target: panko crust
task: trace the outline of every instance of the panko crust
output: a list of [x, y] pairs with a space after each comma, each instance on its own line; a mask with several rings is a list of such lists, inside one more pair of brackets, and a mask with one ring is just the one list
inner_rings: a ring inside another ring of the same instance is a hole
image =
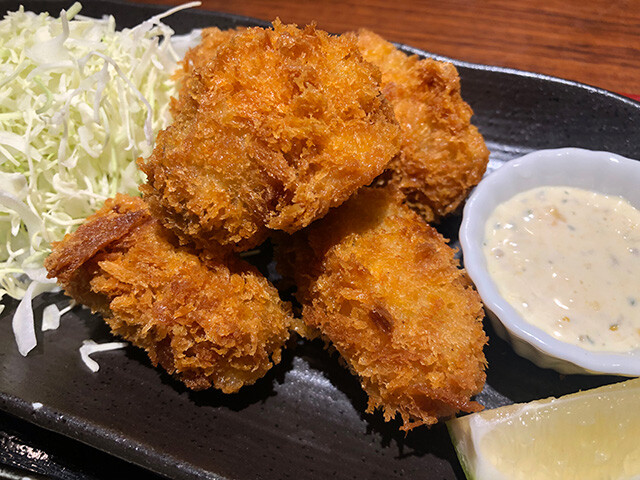
[[361, 57], [355, 35], [331, 36], [311, 25], [301, 29], [275, 21], [272, 29], [250, 28], [227, 34], [212, 32], [211, 49], [202, 46], [186, 55], [190, 62], [174, 110], [177, 114], [174, 123], [158, 135], [152, 156], [137, 163], [148, 176], [147, 183], [140, 188], [153, 213], [186, 243], [192, 241], [205, 248], [213, 241], [240, 251], [259, 245], [273, 230], [297, 231], [343, 202], [360, 187], [373, 181], [399, 151], [399, 128], [390, 105], [380, 93], [380, 71]]
[[217, 27], [209, 27], [201, 30], [201, 39], [200, 43], [187, 51], [180, 62], [180, 66], [175, 73], [175, 78], [180, 79], [191, 74], [193, 70], [201, 68], [213, 58], [218, 48], [229, 41], [236, 34], [247, 29], [243, 27], [239, 27], [235, 29], [222, 30]]
[[481, 391], [485, 380], [485, 360], [483, 349], [487, 339], [482, 327], [483, 309], [479, 296], [445, 240], [438, 232], [402, 203], [402, 196], [388, 189], [364, 188], [354, 197], [320, 221], [290, 238], [280, 239], [279, 264], [283, 274], [293, 276], [298, 287], [298, 297], [303, 305], [302, 318], [312, 332], [317, 332], [338, 351], [349, 367], [359, 378], [369, 397], [368, 412], [380, 407], [387, 421], [399, 414], [403, 420], [403, 429], [408, 430], [423, 424], [432, 424], [459, 411], [470, 412], [480, 410], [481, 406], [470, 398]]
[[118, 194], [74, 232], [55, 245], [45, 264], [50, 277], [55, 277], [68, 294], [78, 301], [101, 313], [113, 332], [145, 350], [154, 365], [160, 365], [183, 381], [188, 388], [199, 390], [213, 386], [227, 393], [237, 392], [243, 385], [252, 384], [280, 361], [281, 349], [288, 338], [292, 319], [290, 305], [281, 301], [276, 290], [256, 269], [231, 255], [202, 255], [177, 245], [177, 240], [154, 219], [142, 199]]
[[460, 80], [456, 68], [450, 63], [410, 56], [396, 49], [392, 44], [373, 32], [363, 29], [358, 32], [358, 45], [365, 59], [381, 68], [383, 93], [393, 106], [396, 117], [402, 128], [402, 155], [397, 156], [390, 164], [386, 180], [405, 194], [409, 205], [429, 222], [436, 221], [457, 210], [470, 191], [481, 179], [488, 163], [489, 153], [482, 136], [471, 122], [472, 109], [461, 97]]

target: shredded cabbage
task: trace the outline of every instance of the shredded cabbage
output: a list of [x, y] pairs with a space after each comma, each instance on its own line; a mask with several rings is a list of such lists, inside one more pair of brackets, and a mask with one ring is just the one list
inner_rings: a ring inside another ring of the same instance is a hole
[[[13, 320], [20, 351], [25, 355], [35, 344], [30, 298], [37, 293], [55, 288], [55, 284], [44, 279], [42, 263], [50, 251], [51, 242], [60, 240], [103, 204], [104, 200], [120, 192], [136, 195], [138, 184], [144, 179], [135, 164], [136, 158], [150, 154], [155, 134], [170, 123], [169, 100], [177, 91], [171, 76], [180, 58], [170, 40], [174, 32], [160, 20], [177, 10], [200, 4], [192, 2], [154, 17], [131, 29], [116, 31], [114, 17], [94, 19], [78, 15], [82, 5], [76, 3], [57, 17], [20, 10], [8, 13], [0, 22], [0, 299], [7, 294], [16, 299], [23, 299]], [[48, 316], [47, 329], [56, 324], [55, 312], [48, 311]]]
[[109, 351], [124, 348], [127, 346], [127, 342], [111, 342], [98, 344], [92, 340], [84, 340], [82, 345], [79, 349], [81, 358], [87, 367], [94, 373], [99, 370], [99, 364], [89, 356], [92, 354], [98, 352]]

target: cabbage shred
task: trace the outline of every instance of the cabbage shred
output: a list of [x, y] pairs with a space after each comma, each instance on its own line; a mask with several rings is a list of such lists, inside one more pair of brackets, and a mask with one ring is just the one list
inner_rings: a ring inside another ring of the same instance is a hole
[[138, 184], [144, 179], [135, 164], [136, 158], [150, 154], [155, 133], [169, 124], [169, 99], [177, 93], [171, 77], [179, 59], [170, 42], [173, 31], [160, 21], [162, 16], [153, 17], [134, 28], [116, 31], [114, 18], [92, 19], [78, 15], [81, 7], [76, 3], [58, 18], [20, 10], [9, 13], [0, 22], [0, 299], [6, 294], [17, 299], [23, 298], [31, 282], [42, 277], [42, 262], [50, 252], [51, 242], [60, 240], [103, 204], [104, 200], [120, 192], [136, 195]]

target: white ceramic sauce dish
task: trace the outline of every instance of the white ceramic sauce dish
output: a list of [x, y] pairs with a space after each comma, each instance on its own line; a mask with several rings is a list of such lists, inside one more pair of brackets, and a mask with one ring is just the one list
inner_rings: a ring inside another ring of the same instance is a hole
[[[460, 231], [460, 237], [465, 267], [482, 298], [493, 327], [500, 337], [509, 342], [517, 353], [544, 368], [551, 368], [563, 374], [611, 374], [627, 376], [640, 376], [640, 349], [620, 353], [590, 350], [560, 340], [525, 320], [501, 295], [497, 286], [488, 272], [483, 245], [486, 221], [497, 206], [517, 194], [541, 186], [566, 186], [590, 190], [603, 194], [623, 197], [636, 208], [640, 209], [640, 161], [628, 159], [612, 153], [593, 151], [575, 148], [558, 149], [537, 151], [508, 162], [484, 178], [472, 193], [465, 206]], [[638, 272], [639, 294], [640, 290], [640, 272]]]

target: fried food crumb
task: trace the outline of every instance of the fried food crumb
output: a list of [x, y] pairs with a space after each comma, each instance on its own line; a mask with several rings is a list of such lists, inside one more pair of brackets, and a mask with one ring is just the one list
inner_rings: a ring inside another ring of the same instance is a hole
[[274, 230], [297, 231], [342, 203], [358, 188], [373, 181], [399, 151], [399, 128], [390, 105], [380, 92], [380, 71], [361, 57], [354, 34], [332, 36], [310, 24], [302, 29], [276, 21], [272, 29], [250, 28], [229, 32], [211, 31], [205, 35], [205, 43], [188, 53], [183, 74], [179, 74], [182, 84], [178, 99], [172, 107], [176, 116], [174, 123], [158, 135], [152, 156], [138, 161], [149, 180], [140, 188], [153, 213], [185, 243], [193, 242], [206, 249], [213, 241], [241, 252], [258, 245]]
[[204, 255], [177, 245], [177, 240], [152, 217], [142, 199], [118, 194], [74, 232], [53, 246], [53, 253], [44, 261], [50, 277], [55, 277], [66, 292], [77, 301], [100, 313], [113, 332], [145, 350], [154, 365], [160, 365], [190, 388], [198, 391], [212, 386], [226, 393], [236, 392], [244, 385], [252, 384], [280, 361], [282, 347], [288, 338], [291, 321], [290, 305], [281, 301], [275, 288], [254, 268], [243, 261], [225, 253], [215, 256], [209, 251]]
[[456, 68], [450, 63], [407, 55], [395, 48], [392, 44], [373, 32], [363, 29], [358, 32], [358, 45], [365, 59], [381, 68], [383, 93], [393, 106], [396, 117], [402, 128], [402, 154], [393, 159], [384, 180], [403, 192], [410, 206], [421, 214], [427, 222], [438, 221], [443, 217], [457, 210], [470, 191], [481, 179], [486, 169], [489, 153], [482, 136], [471, 123], [472, 109], [461, 97], [460, 80]]
[[483, 309], [479, 296], [454, 257], [454, 251], [440, 234], [402, 203], [402, 196], [388, 187], [383, 189], [364, 188], [354, 197], [320, 221], [291, 237], [281, 238], [278, 256], [282, 273], [293, 277], [298, 287], [297, 296], [303, 305], [302, 317], [312, 335], [317, 332], [338, 351], [352, 372], [357, 375], [369, 397], [368, 413], [380, 407], [387, 422], [399, 414], [403, 421], [403, 431], [417, 426], [433, 424], [460, 411], [469, 412], [480, 410], [481, 406], [470, 398], [481, 391], [485, 380], [485, 360], [483, 349], [487, 339], [482, 327]]

